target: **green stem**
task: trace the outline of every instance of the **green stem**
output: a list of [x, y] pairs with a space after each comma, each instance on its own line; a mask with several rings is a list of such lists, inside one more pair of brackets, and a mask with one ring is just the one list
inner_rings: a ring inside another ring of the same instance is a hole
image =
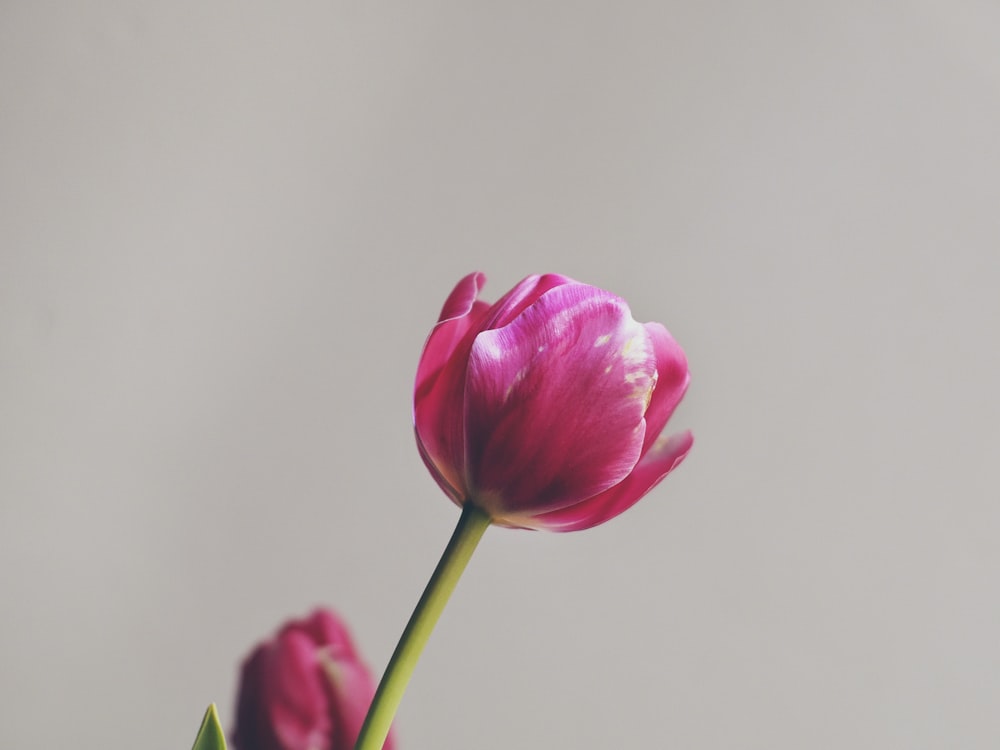
[[381, 750], [393, 719], [420, 655], [437, 621], [479, 541], [491, 521], [488, 514], [466, 502], [454, 532], [406, 627], [383, 675], [356, 743], [355, 750]]

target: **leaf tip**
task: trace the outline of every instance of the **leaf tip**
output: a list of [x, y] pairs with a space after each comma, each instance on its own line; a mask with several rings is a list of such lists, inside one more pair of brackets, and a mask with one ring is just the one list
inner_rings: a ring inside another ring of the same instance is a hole
[[198, 733], [191, 750], [228, 750], [219, 718], [216, 705], [212, 703], [207, 708]]

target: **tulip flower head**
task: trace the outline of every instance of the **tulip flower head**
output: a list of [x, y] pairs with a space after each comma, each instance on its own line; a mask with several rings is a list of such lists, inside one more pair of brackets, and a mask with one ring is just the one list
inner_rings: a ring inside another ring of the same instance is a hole
[[[243, 663], [237, 702], [237, 724], [233, 734], [233, 744], [236, 750], [352, 750], [375, 691], [374, 681], [366, 666], [360, 661], [345, 625], [330, 610], [318, 609], [307, 618], [286, 623], [274, 638], [259, 645]], [[383, 746], [384, 750], [393, 750], [391, 734]]]
[[414, 398], [415, 433], [421, 456], [439, 485], [457, 505], [474, 504], [489, 514], [493, 523], [510, 527], [571, 531], [597, 526], [631, 507], [681, 462], [694, 442], [690, 432], [667, 435], [666, 424], [685, 392], [690, 377], [684, 352], [660, 323], [636, 323], [625, 301], [609, 292], [554, 274], [527, 277], [493, 305], [477, 299], [486, 276], [474, 272], [461, 280], [450, 295], [426, 343], [418, 367]]

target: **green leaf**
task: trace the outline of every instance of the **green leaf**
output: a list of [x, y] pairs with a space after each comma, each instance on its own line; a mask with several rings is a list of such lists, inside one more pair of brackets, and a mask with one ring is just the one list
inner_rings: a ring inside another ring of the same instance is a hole
[[197, 736], [191, 750], [227, 750], [224, 733], [220, 724], [216, 707], [213, 702], [207, 709]]

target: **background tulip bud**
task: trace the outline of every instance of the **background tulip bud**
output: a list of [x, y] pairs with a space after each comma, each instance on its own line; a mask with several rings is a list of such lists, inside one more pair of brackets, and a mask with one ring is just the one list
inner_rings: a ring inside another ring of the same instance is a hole
[[[359, 659], [345, 625], [332, 611], [317, 608], [308, 618], [290, 621], [271, 639], [258, 646], [245, 660], [240, 679], [233, 744], [236, 750], [352, 750], [375, 691], [375, 686], [369, 670]], [[382, 747], [391, 750], [393, 743], [391, 735]]]
[[460, 281], [444, 304], [438, 323], [428, 337], [418, 368], [414, 398], [415, 431], [421, 455], [438, 484], [459, 506], [469, 502], [485, 510], [498, 525], [568, 531], [594, 527], [630, 508], [683, 460], [694, 442], [690, 431], [668, 436], [665, 425], [687, 389], [689, 374], [684, 352], [660, 323], [636, 323], [623, 299], [603, 290], [554, 274], [527, 277], [492, 306], [477, 299], [486, 276], [474, 272]]

